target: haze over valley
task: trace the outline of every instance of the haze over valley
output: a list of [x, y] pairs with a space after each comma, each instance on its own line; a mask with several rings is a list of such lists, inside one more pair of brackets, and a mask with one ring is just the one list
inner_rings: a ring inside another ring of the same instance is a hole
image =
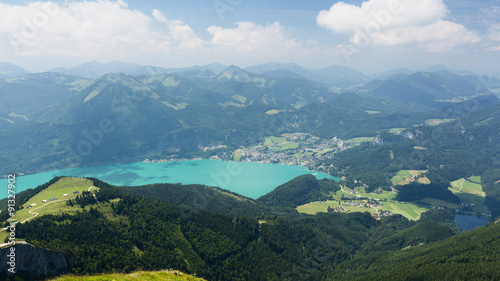
[[499, 51], [500, 9], [497, 2], [387, 0], [298, 2], [294, 1], [164, 1], [112, 0], [55, 2], [0, 0], [0, 136], [0, 266], [0, 280], [455, 280], [498, 280], [500, 273], [500, 87]]

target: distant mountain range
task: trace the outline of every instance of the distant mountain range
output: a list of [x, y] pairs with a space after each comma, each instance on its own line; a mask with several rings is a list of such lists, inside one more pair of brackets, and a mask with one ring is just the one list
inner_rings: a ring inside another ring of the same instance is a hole
[[[396, 69], [373, 74], [367, 75], [355, 69], [345, 66], [335, 65], [319, 69], [307, 69], [299, 65], [292, 63], [278, 63], [273, 62], [246, 67], [244, 69], [249, 72], [276, 78], [277, 77], [286, 78], [305, 79], [339, 91], [348, 90], [357, 85], [364, 84], [372, 80], [377, 79], [385, 80], [401, 74], [410, 75], [420, 72], [431, 72], [446, 71], [461, 76], [475, 76], [476, 74], [467, 70], [454, 70], [442, 65], [435, 65], [422, 69], [412, 70], [405, 68]], [[100, 63], [96, 61], [92, 61], [68, 68], [61, 67], [52, 69], [47, 72], [56, 72], [68, 75], [94, 79], [108, 73], [122, 73], [134, 76], [143, 75], [170, 74], [174, 73], [185, 78], [209, 78], [222, 73], [228, 66], [217, 63], [201, 66], [195, 66], [179, 68], [169, 68], [157, 66], [150, 66], [116, 61], [104, 63]], [[31, 73], [30, 72], [18, 66], [5, 62], [0, 62], [0, 79], [21, 76]]]
[[[484, 78], [474, 75], [458, 75], [444, 70], [395, 75], [389, 78], [372, 80], [367, 76], [355, 70], [339, 66], [334, 66], [318, 70], [307, 70], [297, 65], [272, 63], [246, 68], [216, 64], [180, 69], [156, 68], [118, 62], [103, 64], [92, 62], [69, 69], [55, 69], [60, 72], [29, 73], [9, 64], [1, 64], [0, 72], [11, 78], [0, 79], [0, 123], [3, 142], [11, 145], [0, 148], [2, 160], [0, 170], [37, 171], [63, 166], [69, 147], [75, 147], [85, 137], [81, 132], [92, 130], [102, 120], [111, 120], [117, 129], [107, 136], [107, 142], [94, 148], [98, 152], [84, 158], [80, 165], [104, 164], [129, 159], [139, 160], [152, 155], [185, 155], [198, 154], [199, 147], [225, 144], [234, 148], [267, 135], [291, 132], [305, 132], [324, 137], [341, 137], [374, 136], [381, 130], [396, 127], [406, 127], [421, 123], [440, 114], [436, 109], [481, 95], [496, 95], [497, 89], [485, 87], [496, 84], [482, 85]], [[38, 132], [37, 142], [29, 141], [33, 130]]]
[[7, 62], [0, 62], [0, 79], [4, 78], [8, 78], [20, 76], [25, 75], [30, 73], [30, 72], [18, 66], [11, 64]]
[[[212, 280], [494, 280], [499, 276], [500, 254], [500, 107], [498, 78], [479, 76], [466, 71], [454, 71], [438, 65], [416, 72], [406, 69], [369, 76], [348, 67], [334, 66], [310, 71], [294, 64], [271, 63], [245, 68], [217, 64], [171, 69], [116, 62], [101, 64], [95, 61], [67, 69], [60, 68], [34, 74], [6, 62], [0, 65], [0, 175], [14, 172], [19, 175], [91, 165], [97, 169], [113, 169], [102, 165], [150, 160], [164, 161], [199, 158], [238, 161], [263, 153], [266, 162], [281, 163], [284, 157], [294, 157], [308, 168], [338, 177], [339, 181], [317, 179], [312, 175], [299, 176], [255, 200], [218, 188], [170, 183], [118, 188], [95, 178], [55, 178], [43, 185], [16, 194], [16, 218], [24, 222], [16, 225], [16, 237], [27, 243], [16, 250], [23, 262], [16, 280], [34, 280], [44, 278], [41, 273], [91, 275], [106, 272], [175, 269]], [[454, 223], [456, 209], [460, 212], [491, 217], [491, 224], [462, 234]], [[0, 200], [0, 221], [6, 238], [12, 210], [7, 198]], [[408, 209], [401, 202], [426, 205], [426, 212]], [[404, 172], [408, 174], [408, 184], [400, 185], [392, 180]], [[36, 204], [37, 215], [27, 220], [21, 218]], [[410, 221], [397, 212], [418, 215], [419, 221]], [[379, 204], [389, 206], [394, 213], [380, 213]], [[355, 200], [346, 198], [346, 194], [375, 197]], [[310, 208], [312, 216], [300, 213], [297, 208]], [[59, 200], [44, 202], [51, 194], [58, 194]], [[7, 280], [6, 270], [0, 270], [0, 280]], [[372, 207], [356, 205], [372, 201]], [[233, 171], [227, 166], [228, 181]], [[461, 181], [460, 189], [452, 184]]]

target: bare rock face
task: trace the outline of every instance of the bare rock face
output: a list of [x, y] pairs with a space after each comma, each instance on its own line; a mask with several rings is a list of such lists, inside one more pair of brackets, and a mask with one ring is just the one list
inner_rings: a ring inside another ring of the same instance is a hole
[[12, 264], [8, 264], [12, 261], [12, 253], [15, 253], [15, 269], [16, 275], [20, 274], [31, 277], [34, 279], [46, 276], [51, 276], [58, 275], [67, 271], [69, 261], [61, 252], [48, 250], [37, 248], [27, 244], [18, 244], [14, 246], [15, 251], [11, 251], [11, 246], [0, 249], [0, 273], [8, 273], [12, 266]]

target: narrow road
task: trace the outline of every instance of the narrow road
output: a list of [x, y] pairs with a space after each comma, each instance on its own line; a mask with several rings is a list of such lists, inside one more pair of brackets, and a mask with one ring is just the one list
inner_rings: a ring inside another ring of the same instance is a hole
[[42, 203], [45, 205], [42, 205], [27, 212], [29, 213], [35, 216], [30, 217], [20, 223], [23, 223], [33, 218], [34, 218], [40, 214], [38, 213], [34, 213], [33, 211], [37, 210], [46, 206], [53, 203], [65, 201], [71, 200], [69, 199], [62, 199], [58, 200], [52, 201], [46, 203]]
[[464, 179], [461, 184], [461, 187], [459, 191], [460, 193], [463, 187], [463, 185], [465, 181], [465, 179]]

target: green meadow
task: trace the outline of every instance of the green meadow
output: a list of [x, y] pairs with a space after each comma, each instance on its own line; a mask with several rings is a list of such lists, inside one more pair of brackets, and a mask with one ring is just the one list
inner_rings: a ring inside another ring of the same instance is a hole
[[[341, 203], [339, 206], [339, 201], [335, 200], [329, 200], [327, 201], [323, 201], [313, 202], [297, 207], [297, 211], [304, 213], [313, 215], [320, 212], [327, 212], [327, 207], [337, 207], [341, 206], [345, 209], [351, 212], [368, 212], [372, 214], [376, 214], [376, 208], [363, 207], [355, 206], [344, 206], [343, 204], [347, 202], [355, 202], [360, 203], [364, 201], [360, 200], [340, 201]], [[411, 220], [416, 220], [420, 219], [421, 214], [429, 210], [429, 208], [409, 203], [405, 203], [386, 201], [381, 201], [382, 206], [377, 209], [393, 212], [395, 214], [400, 214]]]
[[[417, 177], [428, 172], [425, 170], [400, 170], [391, 180], [392, 184], [395, 185], [404, 185], [408, 184], [414, 180], [410, 179], [413, 177]], [[431, 182], [425, 177], [423, 177], [417, 180], [419, 183], [427, 184]]]
[[463, 178], [457, 180], [450, 183], [451, 187], [448, 189], [453, 192], [463, 203], [475, 203], [476, 206], [472, 208], [474, 212], [482, 213], [487, 210], [484, 204], [486, 195], [482, 188], [481, 182], [481, 178], [478, 176], [474, 176], [467, 179]]
[[[88, 191], [92, 186], [92, 181], [80, 178], [63, 178], [58, 181], [41, 192], [31, 198], [29, 201], [22, 205], [23, 209], [16, 211], [14, 218], [21, 222], [38, 215], [53, 214], [70, 211], [76, 211], [77, 207], [71, 207], [66, 205], [66, 200], [73, 199], [84, 191]], [[28, 210], [28, 208], [31, 204], [37, 204]], [[72, 193], [76, 191], [80, 192], [77, 195]], [[63, 194], [67, 194], [69, 195], [63, 198]], [[48, 201], [52, 198], [58, 198], [54, 200]], [[42, 202], [47, 199], [46, 203]]]

